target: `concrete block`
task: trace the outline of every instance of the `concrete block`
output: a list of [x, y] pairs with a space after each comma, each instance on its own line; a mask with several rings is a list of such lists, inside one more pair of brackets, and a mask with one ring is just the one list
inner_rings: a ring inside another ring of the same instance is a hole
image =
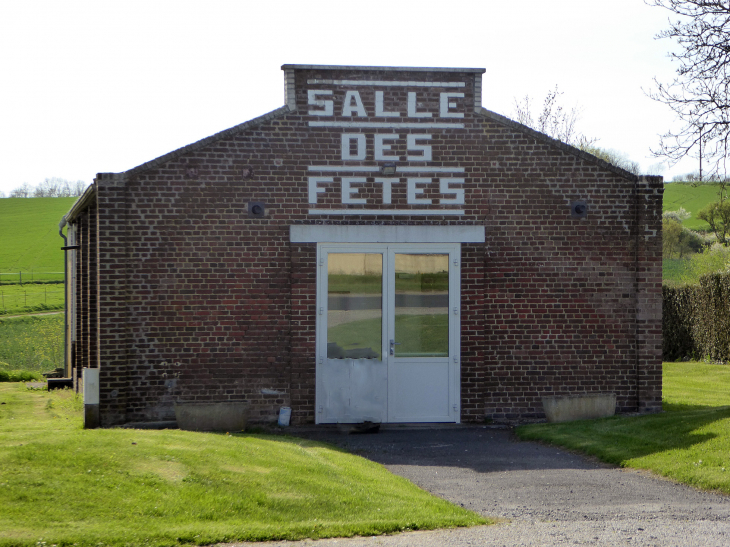
[[543, 397], [542, 400], [544, 411], [549, 422], [561, 422], [609, 417], [615, 415], [616, 401], [616, 397], [615, 393], [608, 393], [604, 394], [591, 394], [567, 396], [561, 396]]
[[249, 411], [249, 402], [181, 402], [175, 404], [175, 415], [179, 429], [194, 431], [240, 431], [245, 430]]

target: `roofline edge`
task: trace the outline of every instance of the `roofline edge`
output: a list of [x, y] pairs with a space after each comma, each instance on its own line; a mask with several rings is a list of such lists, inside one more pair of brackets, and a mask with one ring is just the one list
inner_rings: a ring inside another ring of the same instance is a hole
[[219, 132], [167, 153], [121, 173], [126, 176], [133, 176], [147, 170], [151, 169], [175, 159], [185, 154], [201, 148], [211, 143], [241, 131], [252, 128], [289, 113], [293, 111], [287, 105], [265, 114]]
[[482, 74], [486, 72], [486, 68], [479, 68], [437, 67], [413, 67], [391, 66], [368, 66], [346, 65], [317, 65], [295, 64], [285, 64], [281, 66], [281, 70], [352, 70], [375, 71], [395, 71], [418, 72], [461, 72], [478, 73]]
[[578, 148], [553, 138], [530, 127], [482, 107], [476, 113], [481, 115], [530, 135], [545, 143], [556, 147], [588, 161], [590, 161], [636, 183], [641, 175], [637, 175], [612, 164]]

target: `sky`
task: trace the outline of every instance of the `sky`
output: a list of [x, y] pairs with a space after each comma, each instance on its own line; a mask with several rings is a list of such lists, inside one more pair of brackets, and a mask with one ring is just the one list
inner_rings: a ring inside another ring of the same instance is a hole
[[676, 175], [698, 171], [698, 160], [690, 158], [673, 167], [658, 165], [662, 159], [650, 156], [662, 133], [679, 126], [670, 109], [646, 96], [655, 86], [653, 79], [669, 82], [676, 68], [667, 55], [677, 44], [655, 36], [668, 26], [669, 12], [637, 0], [431, 0], [303, 1], [283, 0], [231, 1], [147, 0], [101, 1], [55, 0], [51, 1], [3, 0], [0, 4], [0, 191], [6, 194], [24, 183], [35, 185], [51, 177], [91, 183], [98, 172], [121, 172], [285, 105], [283, 64], [298, 64], [483, 68], [483, 107], [514, 118], [516, 101], [528, 94], [538, 108], [548, 92], [558, 86], [562, 106], [579, 110], [578, 131], [597, 140], [598, 147], [616, 150], [640, 164], [643, 173], [662, 174], [668, 182]]

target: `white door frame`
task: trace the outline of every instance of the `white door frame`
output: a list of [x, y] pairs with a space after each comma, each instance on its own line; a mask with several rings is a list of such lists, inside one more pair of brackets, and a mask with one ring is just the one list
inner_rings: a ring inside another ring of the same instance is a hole
[[[460, 243], [385, 243], [341, 244], [319, 243], [317, 253], [316, 375], [316, 423], [330, 423], [368, 420], [386, 422], [460, 422]], [[327, 360], [328, 258], [329, 253], [375, 253], [383, 256], [382, 334], [381, 353], [383, 359]], [[395, 299], [395, 254], [449, 254], [449, 355], [444, 358], [406, 358], [390, 355], [390, 341], [394, 335]], [[336, 392], [348, 389], [347, 381], [354, 390], [365, 384], [369, 398], [350, 414], [346, 415], [334, 400], [347, 396]], [[439, 411], [424, 410], [428, 402], [435, 404]]]

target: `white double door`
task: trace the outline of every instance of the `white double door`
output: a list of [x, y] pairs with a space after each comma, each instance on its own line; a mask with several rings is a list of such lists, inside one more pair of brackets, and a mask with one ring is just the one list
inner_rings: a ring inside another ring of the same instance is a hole
[[404, 422], [460, 422], [460, 244], [318, 244], [316, 409], [317, 423]]

